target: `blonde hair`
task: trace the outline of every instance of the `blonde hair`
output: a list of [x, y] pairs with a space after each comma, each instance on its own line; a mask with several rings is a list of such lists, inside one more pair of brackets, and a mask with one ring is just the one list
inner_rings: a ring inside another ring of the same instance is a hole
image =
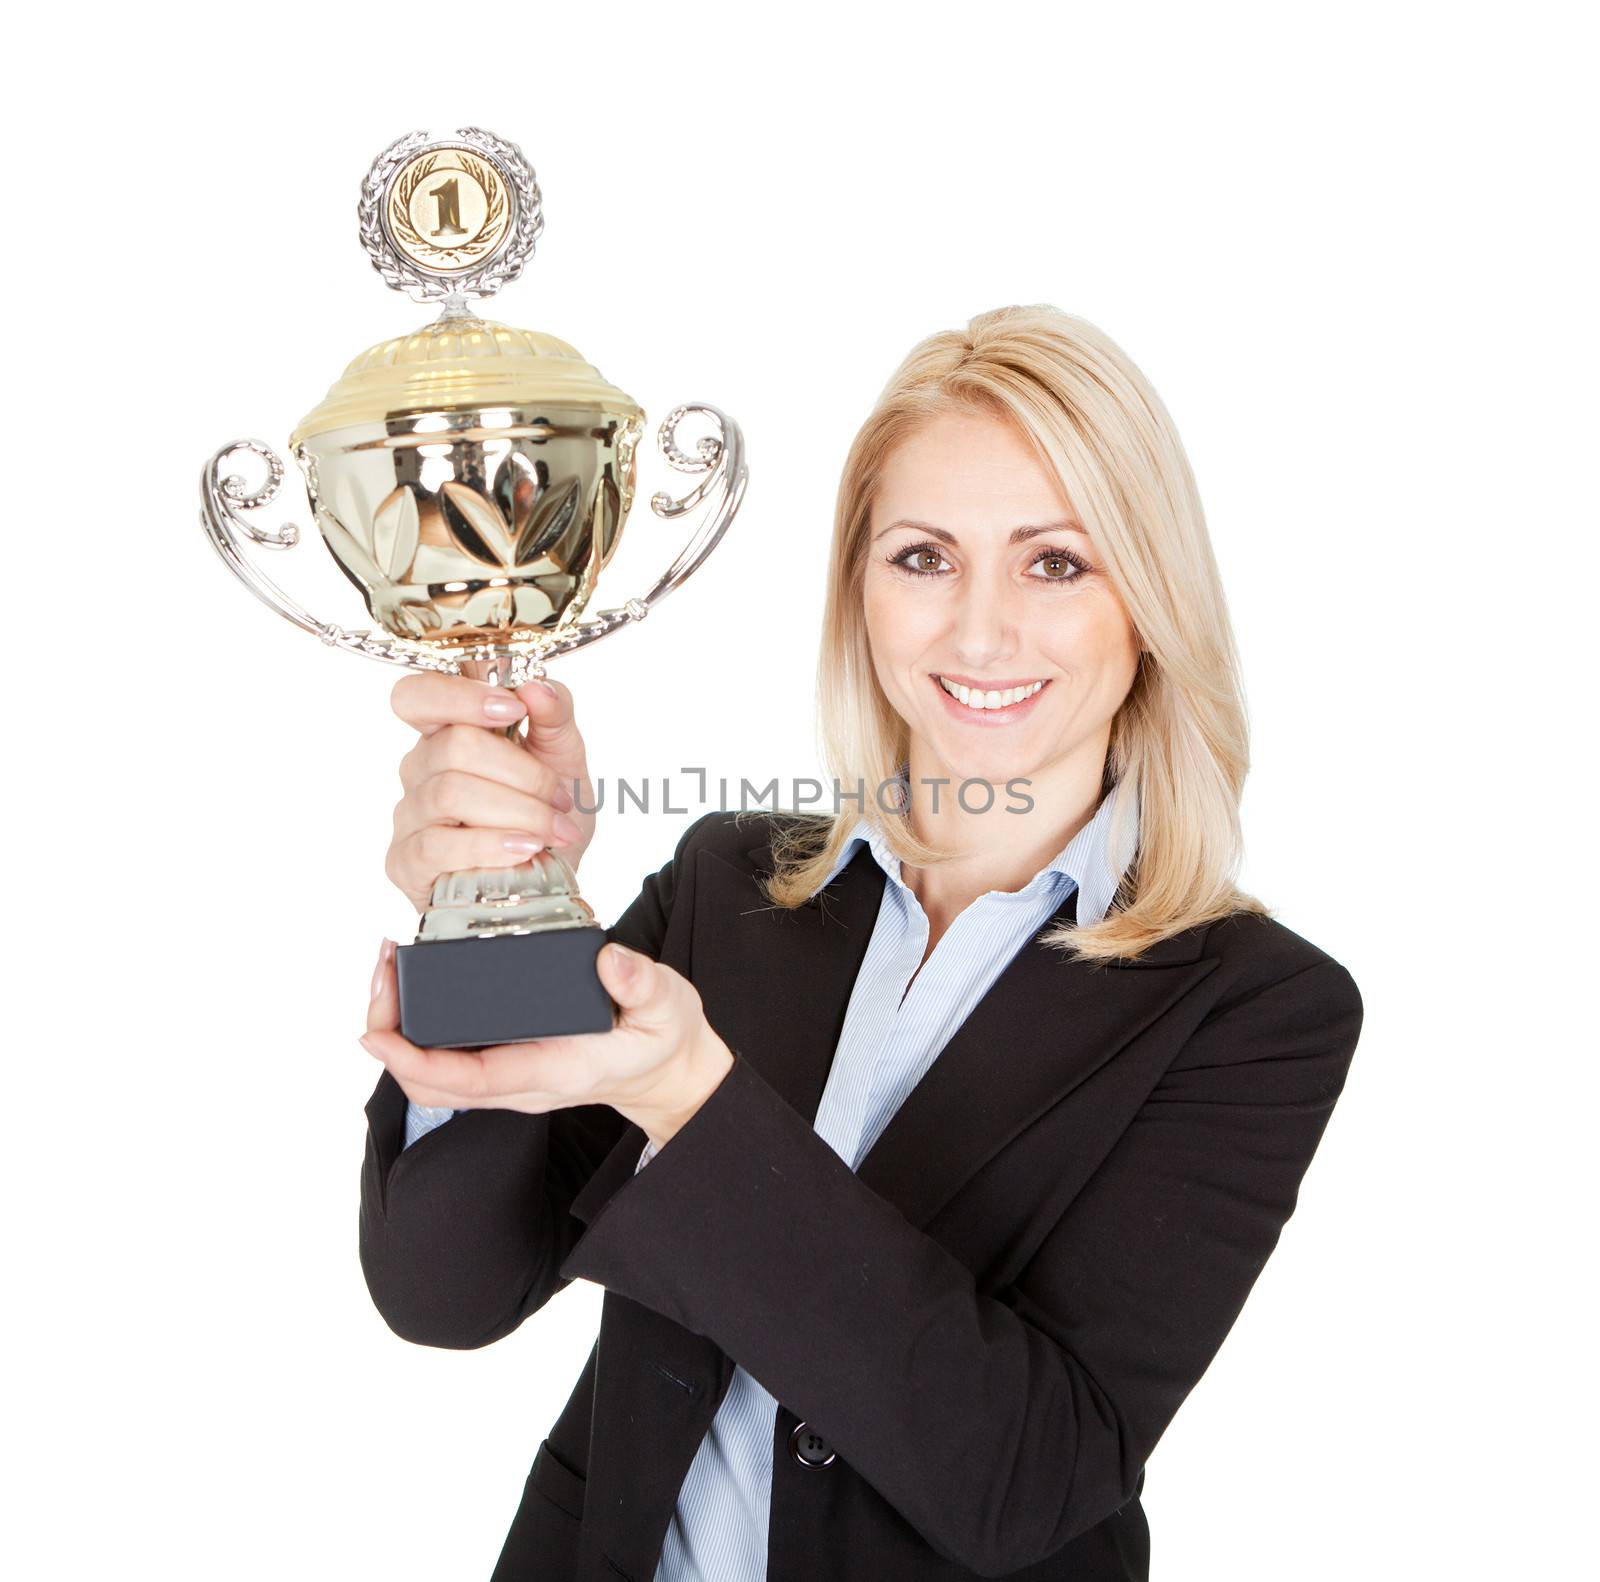
[[1171, 419], [1152, 387], [1120, 347], [1093, 324], [1048, 305], [1000, 307], [924, 339], [902, 361], [851, 444], [837, 494], [817, 681], [818, 724], [824, 765], [841, 788], [867, 787], [864, 801], [833, 814], [778, 818], [771, 829], [775, 871], [763, 881], [768, 900], [782, 908], [801, 906], [828, 875], [862, 811], [903, 864], [927, 866], [949, 855], [920, 841], [902, 815], [885, 816], [872, 791], [892, 780], [908, 758], [909, 732], [877, 684], [867, 643], [863, 585], [873, 494], [887, 456], [916, 426], [949, 409], [979, 410], [1009, 419], [1030, 437], [1086, 529], [1144, 647], [1132, 687], [1112, 723], [1101, 794], [1127, 779], [1137, 786], [1141, 838], [1103, 921], [1049, 930], [1043, 941], [1091, 962], [1135, 956], [1161, 938], [1241, 910], [1270, 916], [1268, 908], [1233, 884], [1242, 852], [1239, 805], [1248, 766], [1248, 724], [1233, 633], [1194, 478]]

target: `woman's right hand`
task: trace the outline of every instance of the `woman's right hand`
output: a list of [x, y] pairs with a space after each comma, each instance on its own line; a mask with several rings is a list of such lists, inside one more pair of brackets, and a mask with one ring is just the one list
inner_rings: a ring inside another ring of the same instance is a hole
[[[394, 826], [384, 871], [420, 913], [428, 906], [437, 876], [462, 870], [513, 867], [544, 846], [557, 850], [574, 872], [594, 834], [595, 812], [579, 813], [573, 799], [593, 810], [596, 801], [587, 770], [585, 745], [574, 719], [572, 693], [560, 682], [529, 682], [514, 691], [469, 678], [440, 672], [417, 672], [399, 680], [390, 699], [395, 713], [421, 733], [398, 770], [405, 793], [394, 808]], [[528, 723], [525, 742], [513, 742], [501, 732], [526, 716]]]

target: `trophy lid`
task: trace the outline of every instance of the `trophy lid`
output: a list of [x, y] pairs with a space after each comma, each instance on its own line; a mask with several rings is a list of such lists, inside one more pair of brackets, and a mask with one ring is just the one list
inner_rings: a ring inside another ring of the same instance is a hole
[[361, 424], [439, 409], [483, 407], [588, 407], [623, 419], [644, 414], [631, 397], [610, 383], [567, 342], [546, 333], [520, 329], [470, 314], [437, 319], [415, 332], [376, 343], [352, 360], [321, 402], [297, 424], [289, 440], [292, 448], [310, 437]]

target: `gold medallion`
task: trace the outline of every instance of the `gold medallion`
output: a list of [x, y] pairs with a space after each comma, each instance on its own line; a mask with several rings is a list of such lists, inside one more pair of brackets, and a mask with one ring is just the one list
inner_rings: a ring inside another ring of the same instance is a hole
[[470, 147], [447, 145], [421, 149], [398, 167], [390, 183], [383, 212], [385, 232], [396, 251], [418, 268], [439, 276], [480, 269], [504, 243], [510, 232], [512, 202], [507, 182], [493, 162]]

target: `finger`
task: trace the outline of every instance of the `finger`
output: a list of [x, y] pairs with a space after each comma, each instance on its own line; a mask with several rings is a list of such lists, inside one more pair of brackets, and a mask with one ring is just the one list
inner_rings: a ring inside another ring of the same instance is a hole
[[572, 693], [563, 683], [548, 679], [541, 681], [532, 681], [517, 689], [516, 694], [526, 707], [528, 722], [524, 738], [529, 751], [568, 778], [581, 777], [586, 761], [586, 745], [575, 719], [575, 703]]
[[608, 1062], [613, 1058], [612, 1031], [564, 1035], [485, 1047], [478, 1051], [493, 1075], [492, 1085], [497, 1093], [517, 1093], [519, 1108], [531, 1108], [522, 1101], [536, 1096], [549, 1109], [604, 1101], [599, 1097], [609, 1086], [611, 1078]]
[[[393, 1034], [368, 1034], [366, 1040], [404, 1087], [444, 1096], [428, 1101], [457, 1108], [515, 1108], [531, 1114], [600, 1101], [598, 1095], [609, 1079], [603, 1062], [605, 1034], [571, 1035], [484, 1047], [473, 1051], [429, 1050], [391, 1041]], [[431, 1057], [470, 1055], [473, 1065], [435, 1060]]]
[[425, 1089], [435, 1094], [444, 1095], [452, 1107], [467, 1107], [492, 1097], [486, 1086], [483, 1066], [476, 1051], [422, 1048], [413, 1044], [397, 1031], [375, 1029], [368, 1032], [360, 1042], [408, 1088]]
[[397, 973], [394, 956], [395, 942], [386, 938], [382, 942], [374, 975], [372, 992], [369, 999], [367, 1026], [369, 1031], [399, 1030], [399, 1003]]
[[449, 770], [464, 771], [559, 805], [565, 795], [568, 811], [572, 803], [558, 771], [496, 731], [475, 726], [447, 725], [420, 739], [402, 759], [398, 770], [403, 788], [413, 790], [434, 775]]
[[418, 672], [402, 678], [391, 692], [391, 708], [404, 721], [427, 734], [447, 724], [508, 725], [525, 716], [526, 706], [514, 692], [476, 679], [439, 672]]
[[365, 1042], [399, 1080], [454, 1097], [454, 1107], [493, 1107], [504, 1098], [534, 1095], [558, 1097], [561, 1089], [546, 1080], [551, 1057], [538, 1041], [473, 1050], [419, 1048], [394, 1031], [368, 1032]]
[[535, 852], [547, 849], [548, 842], [537, 834], [519, 830], [491, 830], [431, 824], [391, 844], [386, 865], [387, 876], [407, 895], [430, 891], [437, 877], [482, 868], [490, 869], [513, 868], [531, 860]]
[[425, 1087], [412, 1082], [400, 1082], [397, 1077], [396, 1081], [411, 1102], [423, 1107], [436, 1109], [465, 1110], [473, 1107], [455, 1095]]
[[596, 957], [597, 973], [604, 987], [622, 1010], [637, 1013], [648, 1012], [653, 1002], [663, 999], [668, 983], [665, 973], [651, 958], [615, 942], [609, 942]]
[[406, 795], [395, 808], [395, 838], [403, 838], [430, 824], [457, 824], [484, 829], [521, 831], [535, 834], [551, 846], [567, 845], [579, 837], [579, 827], [548, 801], [462, 770], [444, 770], [428, 779]]

